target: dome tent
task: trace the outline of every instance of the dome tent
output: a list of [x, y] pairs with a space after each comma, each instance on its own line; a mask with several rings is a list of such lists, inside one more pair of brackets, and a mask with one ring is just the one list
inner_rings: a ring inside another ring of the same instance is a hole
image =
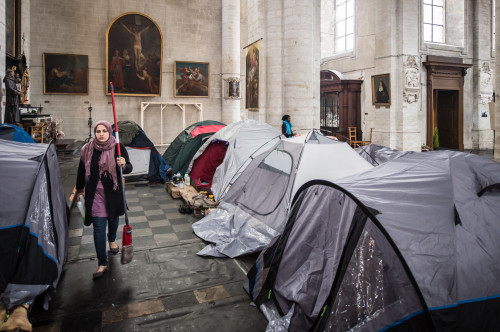
[[332, 182], [317, 180], [306, 183], [298, 191], [284, 231], [262, 252], [247, 275], [245, 287], [254, 301], [262, 310], [270, 322], [268, 327], [283, 326], [290, 331], [355, 331], [366, 330], [417, 331], [495, 330], [499, 324], [500, 286], [498, 279], [500, 272], [500, 226], [497, 219], [500, 214], [500, 164], [475, 155], [448, 151], [413, 153], [390, 161], [361, 174]]
[[406, 155], [416, 153], [413, 151], [401, 151], [393, 149], [383, 146], [372, 143], [368, 145], [358, 147], [354, 150], [362, 157], [374, 166], [377, 166], [391, 160], [402, 157]]
[[206, 139], [225, 126], [223, 123], [211, 120], [206, 120], [204, 121], [198, 122], [191, 125], [184, 129], [174, 140], [164, 153], [163, 158], [168, 165], [171, 166], [172, 174], [179, 172], [183, 175], [187, 170], [191, 160]]
[[229, 181], [228, 188], [217, 209], [193, 225], [194, 234], [212, 243], [197, 254], [201, 255], [238, 257], [242, 255], [260, 251], [276, 236], [283, 230], [292, 197], [300, 185], [318, 176], [324, 179], [332, 180], [364, 171], [373, 167], [360, 157], [348, 144], [330, 139], [315, 131], [311, 131], [307, 135], [291, 138], [279, 137], [270, 141], [271, 145], [259, 155], [251, 155], [247, 157], [248, 164], [234, 182]]
[[20, 304], [31, 304], [37, 296], [49, 289], [53, 289], [57, 286], [67, 254], [68, 231], [67, 208], [61, 180], [55, 144], [36, 144], [12, 142], [0, 139], [0, 179], [2, 183], [0, 187], [0, 256], [0, 303], [9, 309]]
[[36, 143], [33, 139], [26, 131], [21, 128], [17, 126], [5, 123], [1, 124], [0, 125], [0, 139], [8, 140], [12, 141], [30, 143]]
[[[228, 185], [223, 180], [225, 179], [234, 181], [236, 173], [243, 170], [243, 166], [241, 162], [246, 160], [259, 149], [266, 151], [265, 144], [272, 139], [279, 137], [280, 133], [271, 125], [253, 120], [247, 120], [233, 123], [223, 128], [216, 133], [200, 147], [192, 159], [188, 169], [191, 178], [199, 188], [210, 188], [215, 180], [213, 191], [217, 201], [222, 196], [221, 187]], [[223, 165], [217, 170], [222, 163]]]
[[[154, 183], [161, 183], [167, 181], [167, 175], [166, 175], [168, 167], [161, 155], [157, 150], [152, 142], [140, 126], [136, 123], [132, 121], [118, 121], [118, 126], [120, 141], [126, 148], [131, 162], [134, 168], [131, 174], [123, 175], [127, 179], [139, 180], [145, 178]], [[111, 125], [114, 131], [114, 124]]]

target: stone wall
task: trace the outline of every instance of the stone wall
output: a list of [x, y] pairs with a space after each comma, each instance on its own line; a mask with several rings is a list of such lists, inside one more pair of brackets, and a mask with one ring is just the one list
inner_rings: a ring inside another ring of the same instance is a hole
[[[462, 58], [464, 63], [474, 64], [473, 68], [468, 70], [464, 80], [464, 149], [492, 149], [492, 129], [481, 115], [485, 105], [480, 97], [481, 80], [487, 73], [479, 74], [484, 63], [493, 63], [494, 59], [491, 55], [490, 28], [489, 18], [491, 5], [491, 0], [482, 0], [475, 2], [471, 0], [453, 1], [453, 6], [449, 6], [450, 30], [447, 35], [451, 45], [427, 44], [423, 42], [422, 31], [421, 3], [411, 0], [375, 2], [367, 0], [357, 0], [356, 5], [355, 49], [351, 52], [323, 57], [320, 69], [330, 69], [340, 71], [349, 79], [363, 79], [361, 103], [363, 139], [367, 140], [370, 132], [370, 128], [374, 128], [372, 142], [403, 150], [419, 150], [422, 143], [426, 143], [426, 126], [427, 120], [426, 71], [422, 64], [428, 55], [437, 55]], [[388, 73], [391, 75], [391, 106], [374, 106], [372, 102], [371, 76]], [[491, 88], [483, 85], [484, 94]], [[327, 5], [320, 10], [332, 10]], [[489, 84], [494, 87], [493, 78]], [[322, 40], [323, 45], [328, 44]]]
[[[136, 12], [147, 15], [158, 24], [163, 37], [162, 85], [160, 97], [148, 97], [116, 96], [116, 106], [119, 120], [130, 120], [140, 123], [140, 102], [203, 103], [204, 119], [221, 120], [221, 86], [222, 10], [220, 1], [210, 1], [194, 0], [186, 2], [156, 0], [145, 2], [130, 0], [103, 1], [93, 0], [86, 1], [38, 0], [30, 3], [30, 49], [27, 55], [31, 70], [31, 83], [30, 100], [33, 105], [42, 104], [45, 113], [50, 113], [63, 120], [63, 130], [68, 138], [85, 139], [88, 135], [87, 119], [89, 114], [87, 108], [92, 104], [94, 124], [99, 119], [113, 120], [110, 96], [105, 95], [105, 78], [106, 30], [110, 22], [119, 15], [129, 12]], [[42, 53], [61, 53], [89, 55], [89, 95], [52, 95], [43, 93]], [[210, 98], [175, 98], [173, 85], [174, 75], [174, 61], [210, 62]], [[163, 123], [160, 123], [159, 107], [152, 106], [145, 114], [144, 130], [154, 142], [159, 142], [160, 127], [163, 127], [164, 141], [171, 141], [182, 129], [181, 112], [177, 106], [169, 106], [164, 110]], [[196, 109], [192, 106], [186, 106], [187, 124], [197, 121]]]

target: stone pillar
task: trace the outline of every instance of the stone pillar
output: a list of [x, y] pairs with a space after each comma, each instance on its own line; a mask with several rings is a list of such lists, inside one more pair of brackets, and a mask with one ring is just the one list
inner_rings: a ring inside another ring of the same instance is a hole
[[281, 125], [281, 118], [287, 111], [283, 109], [284, 105], [283, 95], [284, 91], [283, 58], [282, 56], [284, 47], [283, 42], [284, 33], [283, 18], [283, 1], [270, 1], [267, 3], [266, 34], [263, 40], [263, 51], [267, 54], [266, 61], [261, 62], [264, 66], [261, 68], [266, 68], [266, 81], [269, 84], [263, 84], [264, 89], [261, 89], [261, 96], [265, 96], [267, 100], [263, 104], [266, 108], [265, 116], [262, 120], [276, 127]]
[[262, 38], [262, 49], [260, 61], [260, 95], [258, 112], [249, 112], [249, 118], [257, 119], [269, 123], [277, 128], [281, 128], [281, 118], [283, 114], [291, 115], [294, 128], [297, 132], [301, 129], [319, 128], [320, 116], [320, 14], [321, 0], [302, 0], [292, 1], [278, 0], [274, 1], [254, 0], [248, 0], [248, 44]]
[[[222, 0], [222, 79], [227, 80], [233, 78], [241, 79], [240, 70], [240, 0]], [[222, 123], [229, 124], [241, 120], [240, 111], [240, 99], [226, 99], [226, 82], [223, 81], [222, 102]], [[240, 82], [240, 96], [244, 87], [244, 82]]]
[[[284, 16], [283, 21], [283, 69], [282, 73], [284, 86], [283, 97], [284, 108], [282, 112], [291, 115], [295, 131], [315, 128], [319, 128], [320, 114], [320, 16], [321, 0], [298, 0], [296, 1], [283, 1]], [[280, 56], [280, 54], [268, 54], [269, 57]], [[268, 85], [273, 84], [269, 80]]]
[[473, 79], [474, 85], [473, 89], [474, 93], [473, 97], [474, 103], [472, 118], [473, 125], [471, 134], [472, 138], [472, 149], [493, 149], [493, 131], [490, 124], [489, 103], [493, 101], [493, 87], [494, 81], [493, 64], [489, 60], [491, 56], [491, 27], [490, 22], [492, 15], [491, 1], [481, 0], [476, 3], [474, 15], [473, 33], [474, 63]]

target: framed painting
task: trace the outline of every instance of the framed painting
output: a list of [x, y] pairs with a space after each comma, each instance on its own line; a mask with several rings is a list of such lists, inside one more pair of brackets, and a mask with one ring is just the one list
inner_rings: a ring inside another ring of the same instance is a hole
[[231, 78], [224, 79], [224, 99], [241, 99], [241, 82], [239, 78], [237, 77], [229, 77]]
[[88, 55], [63, 54], [49, 53], [43, 53], [43, 72], [44, 94], [75, 94], [84, 95], [88, 94]]
[[175, 80], [174, 85], [174, 97], [209, 97], [209, 63], [205, 62], [198, 62], [176, 61], [174, 63]]
[[390, 74], [384, 74], [380, 75], [376, 75], [372, 76], [372, 101], [373, 105], [378, 106], [390, 106], [391, 102], [390, 79]]
[[15, 0], [6, 0], [5, 3], [5, 52], [12, 57], [16, 57], [16, 51], [15, 47], [16, 41], [16, 5]]
[[246, 52], [246, 81], [245, 92], [246, 94], [245, 107], [250, 110], [259, 110], [259, 91], [260, 83], [259, 79], [260, 75], [260, 62], [261, 40], [258, 40], [245, 48]]
[[161, 96], [163, 43], [162, 34], [156, 22], [146, 15], [138, 13], [124, 13], [113, 20], [109, 25], [106, 32], [106, 94], [110, 95], [109, 82], [113, 82], [115, 95], [132, 96]]

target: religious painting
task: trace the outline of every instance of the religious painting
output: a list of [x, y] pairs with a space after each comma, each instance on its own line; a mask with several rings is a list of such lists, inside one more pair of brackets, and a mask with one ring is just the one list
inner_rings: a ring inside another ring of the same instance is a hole
[[241, 82], [239, 78], [237, 77], [230, 77], [232, 78], [225, 79], [224, 82], [224, 99], [240, 99], [241, 97], [241, 88], [240, 86]]
[[372, 101], [373, 105], [378, 106], [390, 106], [391, 102], [390, 81], [390, 74], [385, 74], [381, 75], [376, 75], [372, 76]]
[[143, 14], [137, 13], [125, 13], [114, 19], [107, 28], [106, 37], [106, 94], [110, 94], [110, 89], [109, 82], [113, 83], [115, 95], [132, 96], [161, 96], [161, 88], [162, 58], [163, 44], [162, 35], [158, 25], [149, 17]]
[[6, 37], [5, 44], [5, 50], [8, 55], [15, 57], [16, 55], [15, 45], [16, 27], [16, 14], [15, 10], [16, 8], [15, 4], [15, 0], [5, 0], [5, 39]]
[[209, 97], [209, 63], [205, 62], [198, 62], [176, 61], [174, 63], [175, 80], [174, 85], [174, 97]]
[[86, 55], [63, 54], [49, 53], [43, 53], [43, 72], [44, 94], [88, 94], [88, 56]]
[[261, 41], [259, 40], [245, 47], [246, 53], [246, 100], [245, 107], [250, 110], [259, 110], [259, 89], [260, 83], [259, 79], [260, 69], [260, 61]]

